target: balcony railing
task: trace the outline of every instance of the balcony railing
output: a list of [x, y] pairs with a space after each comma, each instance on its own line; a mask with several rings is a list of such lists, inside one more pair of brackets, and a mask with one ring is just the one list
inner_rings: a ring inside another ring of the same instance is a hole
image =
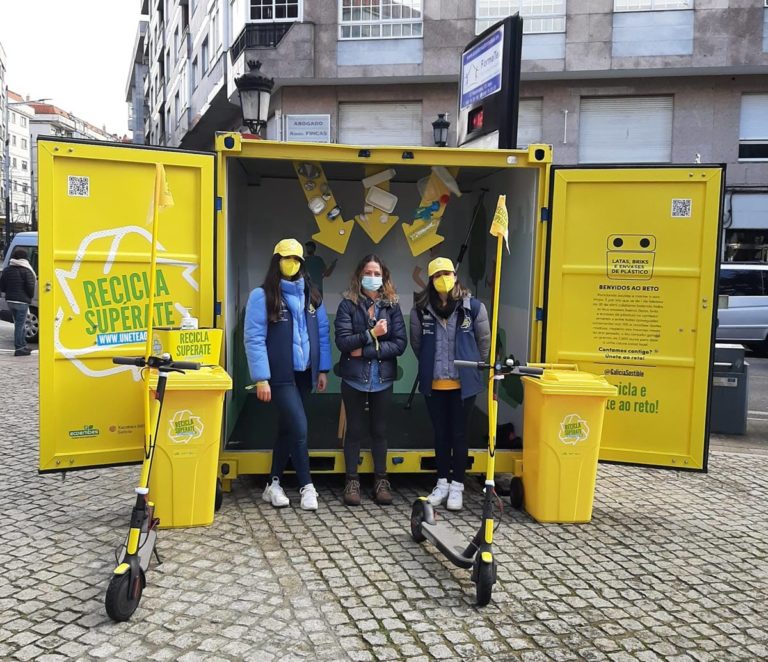
[[231, 63], [235, 63], [244, 50], [252, 48], [275, 48], [280, 42], [293, 24], [289, 22], [277, 22], [273, 23], [254, 23], [246, 24], [243, 30], [234, 42], [230, 50]]

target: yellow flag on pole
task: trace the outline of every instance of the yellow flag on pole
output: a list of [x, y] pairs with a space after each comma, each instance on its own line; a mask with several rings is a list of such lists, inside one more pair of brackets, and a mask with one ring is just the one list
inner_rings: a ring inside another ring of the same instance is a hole
[[497, 237], [503, 236], [507, 250], [509, 254], [508, 235], [508, 229], [509, 223], [508, 214], [506, 206], [506, 195], [499, 195], [497, 204], [490, 230], [490, 235]]
[[156, 164], [156, 186], [158, 190], [158, 194], [157, 198], [158, 202], [158, 207], [160, 210], [172, 207], [174, 206], [174, 201], [168, 183], [164, 166], [161, 164]]

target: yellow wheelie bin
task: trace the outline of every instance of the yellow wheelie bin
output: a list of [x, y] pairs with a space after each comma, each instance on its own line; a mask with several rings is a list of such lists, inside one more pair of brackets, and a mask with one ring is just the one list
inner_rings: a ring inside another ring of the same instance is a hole
[[601, 376], [578, 371], [575, 366], [569, 366], [575, 369], [546, 369], [540, 378], [524, 377], [524, 433], [522, 478], [525, 510], [538, 522], [571, 523], [591, 521], [599, 450], [606, 400], [617, 395], [617, 389]]
[[155, 452], [149, 479], [150, 498], [155, 504], [155, 516], [159, 518], [161, 528], [204, 526], [213, 523], [218, 463], [221, 438], [223, 405], [225, 393], [232, 388], [232, 380], [225, 370], [217, 365], [169, 374], [161, 412]]

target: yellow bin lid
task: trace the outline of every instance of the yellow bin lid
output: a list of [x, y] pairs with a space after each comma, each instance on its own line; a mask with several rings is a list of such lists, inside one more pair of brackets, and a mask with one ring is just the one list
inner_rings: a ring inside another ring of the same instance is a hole
[[525, 383], [538, 389], [544, 394], [572, 395], [615, 396], [618, 389], [609, 383], [603, 376], [587, 372], [568, 370], [546, 369], [540, 378], [522, 377]]
[[[208, 390], [225, 391], [232, 389], [232, 380], [229, 374], [219, 366], [203, 367], [198, 370], [187, 370], [183, 373], [175, 372], [170, 372], [167, 379], [166, 390], [181, 391], [204, 391]], [[157, 374], [154, 370], [150, 380], [150, 387], [154, 389], [157, 384]]]

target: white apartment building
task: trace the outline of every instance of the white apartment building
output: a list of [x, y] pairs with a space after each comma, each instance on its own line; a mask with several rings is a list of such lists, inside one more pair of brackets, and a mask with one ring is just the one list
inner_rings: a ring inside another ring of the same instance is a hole
[[31, 215], [32, 201], [32, 151], [30, 127], [34, 112], [31, 106], [26, 104], [21, 96], [9, 90], [8, 95], [9, 111], [8, 109], [9, 122], [8, 129], [10, 165], [10, 185], [11, 219], [16, 232], [31, 229], [32, 219]]
[[455, 144], [458, 77], [462, 49], [479, 31], [518, 10], [524, 19], [518, 146], [540, 141], [553, 145], [556, 164], [629, 163], [726, 163], [727, 173], [723, 258], [731, 261], [768, 260], [768, 0], [383, 0], [139, 0], [149, 23], [144, 49], [148, 70], [145, 86], [149, 111], [143, 128], [146, 143], [194, 149], [212, 149], [214, 131], [237, 129], [241, 121], [234, 79], [244, 71], [246, 60], [261, 60], [263, 73], [276, 79], [268, 137], [283, 139], [286, 117], [308, 114], [327, 116], [331, 142], [357, 144], [433, 144], [431, 123], [440, 112], [447, 112], [452, 122], [448, 144]]

